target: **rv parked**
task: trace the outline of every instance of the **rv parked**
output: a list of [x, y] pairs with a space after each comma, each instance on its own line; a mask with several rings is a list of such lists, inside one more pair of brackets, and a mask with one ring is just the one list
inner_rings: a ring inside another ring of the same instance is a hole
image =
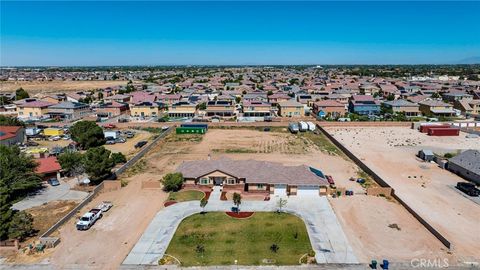
[[316, 127], [316, 125], [312, 122], [307, 122], [309, 132], [310, 131], [315, 131]]
[[304, 132], [309, 130], [308, 124], [305, 122], [301, 121], [298, 123], [299, 129], [300, 132]]

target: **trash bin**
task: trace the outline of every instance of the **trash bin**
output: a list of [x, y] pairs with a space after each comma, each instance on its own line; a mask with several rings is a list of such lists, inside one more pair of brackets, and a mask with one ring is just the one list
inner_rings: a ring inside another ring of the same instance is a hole
[[370, 266], [372, 269], [376, 269], [377, 267], [377, 261], [376, 260], [372, 260]]
[[387, 260], [383, 260], [382, 269], [387, 270], [385, 269], [389, 269], [389, 261]]

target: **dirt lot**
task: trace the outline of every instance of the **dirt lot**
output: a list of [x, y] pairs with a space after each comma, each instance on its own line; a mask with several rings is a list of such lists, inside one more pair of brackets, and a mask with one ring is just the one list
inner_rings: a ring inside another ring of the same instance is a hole
[[[103, 200], [112, 200], [115, 206], [90, 230], [79, 232], [75, 228], [73, 219], [60, 229], [61, 243], [47, 260], [57, 267], [64, 268], [78, 264], [100, 269], [116, 269], [121, 263], [144, 231], [153, 217], [162, 207], [168, 195], [160, 190], [141, 189], [141, 182], [147, 180], [160, 180], [163, 175], [174, 170], [182, 161], [191, 160], [207, 159], [209, 154], [214, 159], [225, 156], [235, 159], [252, 159], [281, 162], [286, 165], [296, 165], [305, 164], [320, 169], [326, 174], [331, 174], [339, 187], [346, 187], [360, 193], [366, 192], [361, 186], [347, 179], [357, 174], [358, 169], [351, 161], [324, 149], [320, 145], [284, 132], [263, 132], [247, 129], [226, 130], [220, 129], [210, 129], [206, 135], [179, 135], [171, 134], [150, 151], [148, 155], [138, 163], [141, 167], [125, 174], [128, 185], [120, 190], [101, 194], [91, 203], [81, 211], [79, 215]], [[419, 247], [431, 250], [432, 254], [442, 253], [440, 242], [434, 240], [430, 234], [397, 203], [388, 202], [385, 198], [369, 197], [362, 195], [358, 195], [347, 198], [333, 199], [333, 208], [337, 213], [356, 255], [363, 262], [368, 262], [377, 252], [393, 261], [404, 260], [410, 254], [417, 255]], [[399, 232], [387, 226], [396, 222], [401, 229]], [[369, 247], [374, 251], [363, 251]], [[248, 149], [239, 151], [230, 149]], [[350, 212], [359, 211], [354, 215]]]
[[113, 152], [122, 152], [127, 158], [128, 159], [140, 150], [134, 147], [136, 143], [143, 140], [147, 141], [151, 139], [153, 135], [152, 133], [146, 131], [138, 130], [134, 130], [135, 134], [136, 135], [132, 138], [128, 139], [127, 138], [125, 143], [118, 143], [111, 145], [105, 145], [105, 148]]
[[450, 187], [463, 179], [445, 170], [440, 169], [436, 164], [422, 162], [414, 156], [421, 149], [431, 149], [437, 153], [456, 152], [461, 149], [480, 149], [480, 139], [466, 139], [464, 132], [458, 137], [431, 137], [414, 130], [404, 127], [378, 127], [376, 128], [332, 128], [326, 129], [331, 133], [393, 187], [397, 195], [401, 198], [445, 236], [454, 245], [454, 252], [461, 260], [480, 259], [480, 237], [479, 225], [480, 221], [480, 208], [474, 203], [456, 192]]
[[[180, 136], [169, 136], [166, 143], [153, 150], [148, 162], [159, 170], [174, 170], [183, 160], [207, 159], [209, 154], [214, 159], [225, 156], [235, 159], [250, 159], [281, 162], [286, 165], [298, 165], [305, 164], [320, 169], [326, 174], [331, 174], [339, 186], [354, 190], [357, 194], [366, 192], [359, 184], [347, 180], [352, 176], [356, 176], [358, 169], [355, 164], [341, 156], [332, 154], [310, 141], [305, 144], [304, 139], [288, 133], [278, 132], [263, 132], [246, 129], [210, 129], [205, 136], [184, 135]], [[359, 195], [346, 198], [332, 199], [334, 210], [339, 214], [339, 218], [356, 254], [362, 262], [369, 262], [375, 254], [381, 254], [392, 261], [396, 261], [409, 259], [418, 254], [425, 256], [441, 256], [446, 254], [441, 245], [433, 236], [398, 203], [390, 202], [383, 198]], [[397, 233], [387, 226], [396, 222], [402, 230]], [[350, 216], [352, 210], [360, 212], [353, 221]], [[372, 248], [373, 251], [364, 251], [365, 248]], [[230, 149], [249, 149], [239, 151]], [[422, 246], [426, 248], [419, 251]]]
[[53, 93], [64, 92], [79, 91], [90, 90], [98, 88], [103, 88], [123, 85], [127, 85], [127, 81], [53, 81], [43, 82], [39, 81], [31, 82], [8, 82], [2, 81], [0, 84], [0, 92], [10, 92], [15, 90], [21, 87], [31, 94], [42, 93]]

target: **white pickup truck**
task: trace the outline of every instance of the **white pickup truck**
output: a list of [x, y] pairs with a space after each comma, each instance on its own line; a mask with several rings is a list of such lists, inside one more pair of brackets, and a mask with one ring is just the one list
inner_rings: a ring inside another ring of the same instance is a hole
[[93, 209], [92, 209], [81, 217], [76, 224], [77, 231], [78, 230], [87, 230], [99, 219], [103, 216], [102, 211], [103, 210], [95, 208]]

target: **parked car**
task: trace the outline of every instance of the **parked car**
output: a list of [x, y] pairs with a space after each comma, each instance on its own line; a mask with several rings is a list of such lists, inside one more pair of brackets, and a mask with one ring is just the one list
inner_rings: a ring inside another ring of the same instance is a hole
[[116, 143], [116, 140], [107, 140], [105, 143], [105, 144], [110, 145], [112, 145]]
[[111, 129], [116, 128], [116, 125], [112, 124], [108, 124], [104, 125], [104, 128], [107, 129]]
[[57, 178], [51, 178], [47, 180], [47, 183], [51, 185], [52, 186], [56, 186], [60, 185], [60, 183]]
[[61, 138], [64, 140], [69, 140], [72, 138], [68, 135], [65, 135]]
[[26, 146], [39, 146], [39, 144], [37, 142], [33, 141], [27, 141], [26, 144]]
[[293, 133], [297, 133], [299, 130], [298, 124], [296, 123], [289, 123], [289, 127], [288, 127], [290, 132]]
[[92, 209], [81, 217], [76, 224], [77, 231], [78, 230], [88, 230], [98, 219], [102, 218], [103, 214], [101, 209], [93, 208], [95, 209]]
[[115, 141], [115, 143], [124, 143], [127, 141], [123, 138], [117, 138]]
[[480, 195], [480, 190], [476, 188], [474, 184], [465, 182], [458, 182], [456, 188], [468, 195], [474, 197], [476, 197]]
[[52, 136], [51, 138], [50, 136], [48, 140], [51, 141], [57, 141], [61, 139], [61, 137], [59, 136]]
[[136, 143], [134, 147], [136, 148], [140, 148], [147, 144], [147, 141], [140, 141]]

